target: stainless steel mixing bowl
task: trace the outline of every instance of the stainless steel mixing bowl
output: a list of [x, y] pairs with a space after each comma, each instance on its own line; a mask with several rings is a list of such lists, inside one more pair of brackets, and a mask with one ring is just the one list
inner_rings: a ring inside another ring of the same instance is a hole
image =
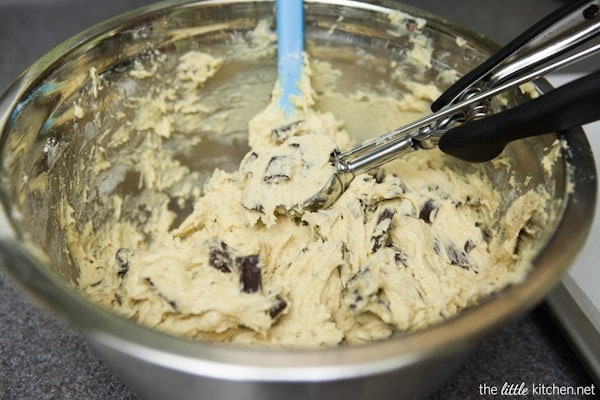
[[[551, 135], [511, 144], [504, 156], [517, 172], [516, 189], [509, 184], [503, 168], [488, 167], [499, 188], [506, 191], [509, 204], [514, 193], [543, 184], [553, 196], [546, 209], [554, 217], [533, 244], [537, 250], [532, 271], [524, 282], [510, 287], [451, 320], [425, 330], [369, 344], [309, 350], [243, 348], [187, 340], [151, 330], [112, 313], [90, 302], [72, 286], [79, 271], [63, 250], [63, 234], [56, 219], [56, 202], [63, 195], [75, 202], [79, 194], [69, 183], [75, 172], [69, 168], [76, 159], [84, 157], [82, 144], [93, 136], [82, 121], [109, 106], [117, 96], [112, 87], [104, 88], [85, 117], [73, 115], [73, 100], [90, 92], [90, 67], [106, 78], [130, 69], [135, 61], [154, 51], [171, 56], [196, 48], [227, 49], [232, 35], [252, 30], [261, 18], [273, 18], [273, 3], [266, 1], [166, 1], [110, 20], [87, 30], [59, 46], [35, 63], [9, 88], [0, 101], [1, 162], [1, 195], [4, 217], [9, 223], [10, 235], [1, 238], [0, 253], [4, 271], [30, 296], [77, 327], [121, 378], [146, 398], [265, 399], [328, 399], [332, 396], [347, 399], [394, 399], [423, 397], [437, 389], [485, 336], [540, 302], [568, 267], [585, 240], [595, 207], [596, 179], [592, 154], [581, 128], [559, 134], [567, 144], [550, 175], [542, 170], [541, 157], [558, 135]], [[357, 49], [362, 49], [387, 66], [392, 58], [401, 64], [409, 41], [405, 35], [398, 35], [387, 16], [395, 8], [428, 21], [422, 32], [434, 40], [433, 69], [453, 68], [463, 74], [484, 59], [497, 47], [480, 36], [420, 10], [382, 1], [376, 5], [339, 0], [306, 0], [307, 35], [313, 51], [321, 58], [355, 68]], [[386, 76], [373, 70], [373, 74], [357, 74], [352, 84], [374, 84]], [[259, 67], [274, 77], [275, 63], [273, 56]], [[211, 165], [211, 149], [199, 149], [199, 155]], [[525, 98], [519, 93], [510, 93], [508, 102], [521, 102]], [[255, 97], [268, 99], [270, 82]], [[536, 85], [541, 92], [550, 88], [543, 80]], [[85, 209], [78, 209], [75, 216], [85, 217]], [[433, 77], [425, 75], [415, 77], [427, 81]]]

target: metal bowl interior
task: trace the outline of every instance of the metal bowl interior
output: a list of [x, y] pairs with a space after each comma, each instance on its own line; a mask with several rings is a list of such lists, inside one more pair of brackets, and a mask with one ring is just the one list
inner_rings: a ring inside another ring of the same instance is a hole
[[[392, 398], [420, 396], [437, 388], [461, 362], [465, 354], [487, 334], [540, 302], [568, 267], [585, 240], [595, 206], [596, 178], [591, 150], [581, 129], [525, 140], [508, 146], [502, 158], [516, 173], [516, 186], [510, 183], [507, 169], [491, 163], [486, 167], [499, 189], [506, 193], [506, 207], [517, 194], [542, 184], [553, 196], [546, 209], [554, 218], [534, 244], [536, 251], [533, 270], [524, 282], [510, 287], [458, 317], [425, 330], [366, 345], [309, 350], [254, 349], [195, 342], [154, 331], [105, 310], [84, 298], [73, 286], [79, 269], [64, 250], [64, 238], [57, 217], [57, 202], [63, 196], [74, 200], [82, 194], [70, 183], [77, 172], [71, 169], [74, 158], [89, 157], [89, 145], [100, 132], [89, 131], [96, 114], [114, 112], [111, 106], [130, 90], [145, 91], [143, 86], [131, 88], [123, 78], [134, 65], [158, 52], [172, 57], [193, 49], [207, 49], [230, 56], [231, 38], [252, 30], [265, 18], [274, 24], [272, 1], [167, 1], [118, 17], [93, 27], [59, 46], [28, 69], [3, 96], [0, 103], [1, 153], [1, 198], [13, 235], [2, 240], [2, 259], [5, 270], [31, 296], [78, 327], [125, 380], [149, 398], [188, 394], [197, 391], [215, 394], [209, 398], [230, 398], [236, 395], [270, 396], [323, 397], [341, 393], [350, 398]], [[349, 91], [357, 85], [373, 88], [385, 80], [391, 60], [401, 64], [410, 43], [408, 36], [396, 34], [388, 16], [394, 8], [428, 21], [422, 33], [434, 42], [432, 70], [455, 69], [462, 75], [486, 58], [497, 47], [476, 34], [424, 12], [392, 2], [376, 5], [339, 0], [323, 1], [306, 1], [307, 34], [310, 53], [342, 69], [358, 71], [338, 89]], [[275, 54], [259, 61], [236, 64], [216, 92], [260, 71], [262, 81], [254, 87], [255, 105], [232, 104], [249, 117], [267, 104], [275, 77]], [[202, 162], [190, 168], [205, 169], [197, 184], [216, 166], [234, 167], [247, 148], [242, 137], [224, 150], [230, 157], [223, 161], [219, 142], [193, 149]], [[558, 135], [567, 143], [551, 174], [544, 172], [541, 160]], [[101, 76], [119, 83], [92, 95], [90, 77], [92, 67]], [[358, 138], [364, 131], [373, 136], [382, 133], [364, 121], [355, 121], [348, 127]], [[93, 218], [99, 223], [109, 222], [112, 214], [88, 215], [85, 207], [75, 208], [75, 219]], [[84, 96], [90, 107], [83, 116], [74, 116], [73, 103]], [[407, 70], [419, 81], [435, 81], [437, 74]], [[528, 98], [516, 91], [506, 95], [507, 102], [517, 104]], [[538, 91], [550, 90], [544, 81], [536, 83]], [[245, 126], [231, 126], [232, 132], [245, 132]], [[154, 384], [157, 373], [163, 377], [160, 385]], [[458, 162], [452, 168], [469, 168]], [[368, 63], [359, 55], [370, 54]], [[457, 37], [465, 41], [459, 47]]]

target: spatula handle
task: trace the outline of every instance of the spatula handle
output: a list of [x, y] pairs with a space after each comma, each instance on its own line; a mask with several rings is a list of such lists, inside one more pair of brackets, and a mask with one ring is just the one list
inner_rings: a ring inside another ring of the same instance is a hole
[[304, 23], [303, 0], [276, 0], [276, 16], [278, 43], [278, 77], [280, 82], [281, 94], [279, 98], [279, 105], [287, 117], [292, 113], [294, 107], [291, 97], [301, 94], [298, 85], [301, 78], [303, 59], [304, 37]]

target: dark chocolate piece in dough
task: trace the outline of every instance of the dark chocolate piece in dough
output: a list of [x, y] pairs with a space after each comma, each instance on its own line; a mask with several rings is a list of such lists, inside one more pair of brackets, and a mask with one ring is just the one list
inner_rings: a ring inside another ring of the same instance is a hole
[[[388, 240], [389, 227], [390, 227], [392, 219], [395, 213], [393, 209], [386, 208], [378, 215], [377, 220], [376, 230], [371, 238], [372, 245], [372, 252], [375, 252], [381, 248]], [[380, 225], [383, 224], [383, 226]]]
[[209, 265], [225, 273], [230, 273], [232, 270], [232, 259], [230, 253], [230, 249], [228, 245], [223, 241], [217, 239], [211, 242], [209, 252]]
[[305, 120], [299, 120], [275, 128], [271, 130], [271, 139], [276, 142], [282, 142], [295, 134], [295, 131], [298, 127]]
[[380, 213], [377, 220], [377, 224], [378, 224], [388, 219], [390, 220], [393, 218], [395, 211], [388, 208], [386, 208]]
[[239, 271], [242, 291], [248, 293], [253, 293], [261, 290], [261, 269], [259, 263], [259, 259], [258, 255], [249, 255], [251, 256], [236, 257], [236, 264]]
[[470, 253], [476, 246], [475, 243], [471, 240], [470, 239], [466, 241], [463, 248], [466, 254]]
[[119, 248], [115, 254], [116, 261], [119, 266], [119, 270], [117, 270], [117, 274], [119, 277], [123, 277], [127, 274], [129, 267], [129, 258], [131, 254], [131, 249], [127, 248]]
[[275, 299], [273, 306], [269, 309], [269, 316], [273, 319], [274, 319], [278, 316], [285, 310], [287, 306], [287, 302], [280, 297], [281, 296], [276, 296]]
[[147, 277], [144, 279], [153, 290], [156, 294], [169, 304], [173, 309], [173, 310], [177, 311], [177, 305], [175, 301], [168, 298], [161, 292], [157, 289], [151, 278]]
[[419, 214], [419, 218], [423, 220], [428, 223], [432, 223], [435, 218], [437, 214], [438, 209], [438, 205], [436, 201], [432, 199], [428, 199], [423, 205]]
[[393, 248], [394, 252], [394, 260], [396, 264], [397, 265], [401, 265], [405, 267], [408, 267], [408, 258], [406, 254], [401, 250], [397, 248]]
[[291, 169], [291, 163], [288, 156], [273, 156], [270, 160], [266, 168], [265, 173], [263, 179], [264, 182], [270, 184], [276, 184], [283, 181], [287, 181], [291, 179], [292, 170]]
[[459, 250], [453, 245], [449, 244], [446, 248], [446, 252], [448, 256], [449, 260], [452, 265], [458, 266], [464, 269], [470, 269], [470, 264], [468, 259], [465, 253]]

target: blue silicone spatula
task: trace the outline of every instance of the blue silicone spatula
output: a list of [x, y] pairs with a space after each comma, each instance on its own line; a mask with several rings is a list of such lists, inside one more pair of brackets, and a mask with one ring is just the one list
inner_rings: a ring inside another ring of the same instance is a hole
[[303, 60], [304, 38], [304, 23], [303, 0], [276, 0], [276, 18], [278, 41], [278, 77], [281, 91], [278, 103], [286, 118], [290, 117], [295, 109], [292, 98], [300, 94], [300, 90], [298, 86], [301, 78]]

